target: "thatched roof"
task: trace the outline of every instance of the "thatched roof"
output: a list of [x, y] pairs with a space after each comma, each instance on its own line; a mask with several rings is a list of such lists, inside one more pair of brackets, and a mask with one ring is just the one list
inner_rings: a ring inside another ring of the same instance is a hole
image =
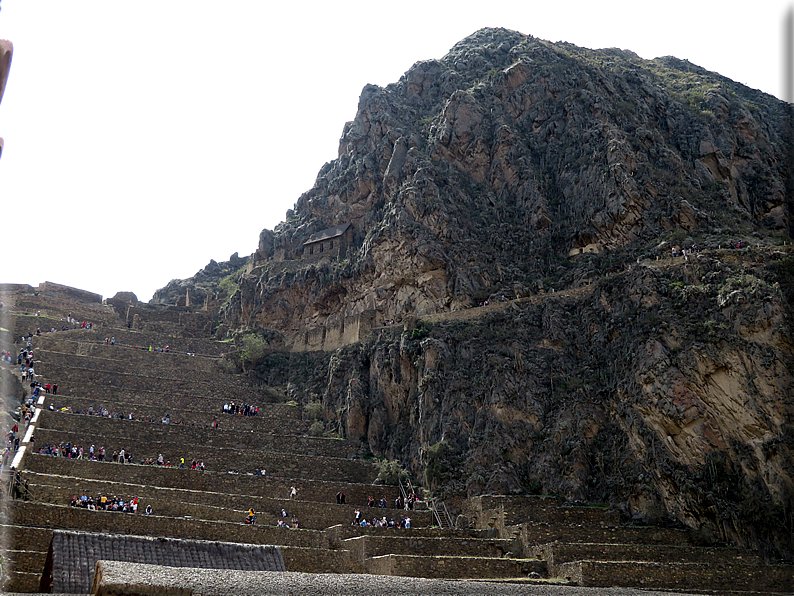
[[47, 562], [42, 588], [48, 588], [57, 593], [89, 593], [93, 582], [96, 562], [102, 560], [160, 565], [164, 566], [253, 571], [285, 571], [284, 561], [280, 549], [276, 546], [161, 538], [66, 531], [55, 531]]

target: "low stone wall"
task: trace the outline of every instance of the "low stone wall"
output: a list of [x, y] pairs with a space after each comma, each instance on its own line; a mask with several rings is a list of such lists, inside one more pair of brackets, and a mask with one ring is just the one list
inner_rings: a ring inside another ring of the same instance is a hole
[[525, 578], [534, 571], [542, 576], [547, 576], [545, 561], [518, 559], [501, 559], [470, 557], [438, 557], [399, 555], [387, 555], [366, 560], [365, 564], [367, 572], [373, 574], [428, 578], [461, 579], [515, 578]]

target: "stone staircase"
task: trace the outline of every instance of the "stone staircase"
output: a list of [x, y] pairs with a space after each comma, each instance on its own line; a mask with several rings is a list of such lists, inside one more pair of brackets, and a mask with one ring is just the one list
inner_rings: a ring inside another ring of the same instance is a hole
[[[435, 516], [422, 502], [414, 512], [366, 507], [368, 496], [392, 504], [401, 489], [374, 484], [378, 472], [374, 463], [356, 458], [354, 446], [344, 439], [309, 436], [301, 407], [288, 403], [281, 388], [253, 385], [247, 378], [225, 372], [221, 357], [231, 345], [196, 336], [197, 324], [181, 335], [177, 324], [164, 318], [155, 328], [131, 329], [107, 308], [91, 305], [95, 328], [44, 333], [33, 339], [38, 380], [59, 383], [58, 395], [45, 394], [20, 466], [33, 498], [7, 503], [1, 530], [9, 546], [7, 591], [38, 592], [55, 529], [259, 544], [280, 545], [287, 570], [315, 573], [364, 573], [423, 578], [494, 580], [589, 586], [614, 586], [712, 593], [783, 593], [794, 584], [794, 570], [788, 565], [766, 565], [755, 552], [697, 546], [687, 531], [623, 526], [616, 511], [590, 507], [569, 507], [554, 497], [482, 496], [450, 503], [450, 508], [466, 517], [456, 529], [438, 526]], [[138, 514], [90, 510], [70, 506], [71, 499], [84, 494], [140, 498]], [[24, 307], [55, 321], [69, 311], [79, 318], [80, 304], [45, 296], [24, 296]], [[411, 519], [411, 528], [385, 528], [351, 525], [357, 508], [366, 518]], [[258, 417], [222, 414], [224, 402], [258, 405]], [[67, 444], [84, 447], [84, 459], [52, 456], [43, 452]], [[105, 447], [105, 461], [89, 461], [89, 446]], [[113, 463], [112, 454], [122, 449], [133, 455], [132, 463]], [[172, 466], [142, 465], [141, 461], [161, 454]], [[249, 507], [257, 512], [257, 524], [242, 524]], [[204, 462], [205, 471], [190, 469], [193, 458]], [[335, 504], [335, 494], [343, 490], [348, 504]], [[277, 527], [280, 520], [292, 525], [297, 517], [299, 528]], [[30, 322], [21, 314], [15, 330]], [[292, 485], [298, 488], [297, 498], [289, 499]], [[96, 416], [101, 405], [111, 416]], [[115, 337], [115, 345], [105, 345], [105, 337]], [[169, 346], [168, 353], [148, 349]]]

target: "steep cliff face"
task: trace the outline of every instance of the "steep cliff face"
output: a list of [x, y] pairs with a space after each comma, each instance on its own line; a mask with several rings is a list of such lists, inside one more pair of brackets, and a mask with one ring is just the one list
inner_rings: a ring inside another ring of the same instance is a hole
[[[506, 30], [485, 29], [460, 42], [442, 59], [417, 63], [394, 85], [363, 89], [355, 119], [344, 127], [338, 158], [322, 167], [316, 181], [274, 231], [263, 230], [258, 249], [221, 312], [226, 330], [266, 328], [293, 349], [306, 330], [328, 329], [363, 314], [402, 324], [376, 327], [366, 339], [331, 352], [271, 352], [255, 373], [300, 401], [322, 398], [328, 431], [361, 440], [361, 452], [398, 459], [429, 487], [447, 493], [555, 492], [573, 500], [611, 502], [636, 520], [672, 520], [703, 531], [704, 539], [758, 545], [791, 557], [794, 513], [792, 400], [794, 272], [790, 247], [769, 248], [790, 239], [786, 140], [788, 111], [782, 102], [672, 57], [646, 61], [629, 52], [554, 44]], [[696, 243], [707, 250], [696, 257], [666, 262], [671, 246]], [[732, 240], [752, 243], [753, 251], [719, 251]], [[345, 242], [328, 229], [350, 223]], [[470, 309], [490, 297], [499, 299], [489, 307]]]
[[[563, 264], [572, 249], [629, 250], [635, 256], [648, 252], [674, 232], [715, 246], [752, 233], [763, 236], [787, 230], [785, 128], [784, 103], [673, 57], [647, 61], [620, 50], [589, 50], [566, 44], [554, 44], [502, 29], [484, 29], [457, 44], [444, 59], [417, 63], [396, 83], [385, 88], [369, 85], [362, 92], [355, 120], [345, 125], [337, 159], [322, 167], [314, 187], [300, 198], [284, 224], [261, 233], [256, 270], [244, 279], [224, 314], [230, 326], [267, 326], [289, 335], [369, 310], [386, 319], [460, 309], [493, 294], [524, 295], [537, 291], [545, 281], [560, 289], [589, 274]], [[303, 244], [318, 230], [351, 222], [355, 238], [345, 261], [301, 260]]]
[[790, 248], [739, 254], [722, 250], [687, 261], [651, 263], [599, 279], [591, 286], [429, 318], [411, 330], [380, 329], [369, 340], [327, 354], [305, 353], [269, 357], [258, 370], [267, 382], [292, 385], [294, 398], [308, 400], [311, 392], [322, 397], [328, 428], [362, 442], [362, 449], [380, 457], [398, 458], [428, 487], [447, 493], [556, 493], [572, 500], [612, 503], [634, 520], [679, 522], [702, 532], [704, 540], [765, 547], [777, 555], [792, 556], [791, 527], [794, 511], [794, 437], [792, 306], [794, 299], [794, 252]]

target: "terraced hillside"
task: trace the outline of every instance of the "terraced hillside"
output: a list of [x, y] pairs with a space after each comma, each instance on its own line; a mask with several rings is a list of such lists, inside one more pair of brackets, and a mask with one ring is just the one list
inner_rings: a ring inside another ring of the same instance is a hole
[[[376, 484], [377, 464], [355, 457], [356, 446], [344, 439], [310, 436], [302, 407], [288, 403], [283, 388], [254, 384], [246, 377], [228, 372], [222, 357], [231, 345], [206, 338], [182, 337], [177, 325], [152, 331], [128, 329], [108, 307], [16, 293], [3, 295], [7, 316], [19, 336], [32, 313], [59, 323], [69, 313], [90, 312], [94, 327], [44, 332], [32, 338], [36, 379], [43, 383], [58, 383], [58, 392], [37, 396], [30, 428], [20, 427], [21, 445], [14, 462], [28, 491], [5, 504], [2, 529], [7, 543], [7, 591], [36, 592], [42, 588], [55, 529], [280, 546], [287, 570], [314, 573], [366, 573], [444, 579], [488, 579], [728, 593], [781, 593], [794, 583], [791, 566], [766, 565], [755, 552], [697, 545], [690, 533], [680, 530], [623, 526], [617, 512], [599, 508], [567, 505], [555, 497], [487, 496], [464, 499], [453, 506], [462, 512], [454, 530], [421, 502], [411, 511], [392, 509], [400, 488]], [[83, 495], [138, 499], [138, 513], [92, 510], [70, 505]], [[410, 519], [410, 528], [352, 525], [357, 509], [367, 518]], [[223, 414], [223, 404], [231, 402], [259, 408], [257, 416]], [[369, 496], [386, 499], [389, 509], [367, 509]], [[242, 523], [249, 508], [257, 513], [255, 525]], [[26, 384], [23, 395], [4, 395], [17, 401], [30, 395]], [[336, 503], [339, 491], [346, 493], [346, 504]], [[203, 462], [204, 469], [193, 469], [192, 461]], [[74, 445], [77, 457], [66, 457]]]

